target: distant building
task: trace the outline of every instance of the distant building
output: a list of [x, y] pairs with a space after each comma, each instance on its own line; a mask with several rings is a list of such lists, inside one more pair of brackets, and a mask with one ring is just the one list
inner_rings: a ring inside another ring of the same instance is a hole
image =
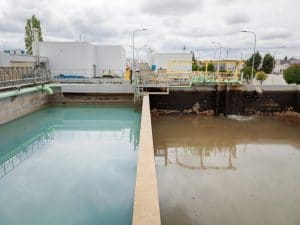
[[17, 48], [19, 49], [8, 49], [3, 51], [6, 53], [13, 54], [24, 55], [26, 53], [25, 50], [21, 49]]
[[158, 69], [164, 70], [185, 71], [192, 71], [192, 61], [193, 53], [186, 53], [166, 52], [153, 52], [155, 53], [151, 53], [151, 55], [149, 65], [155, 70], [160, 70]]
[[284, 70], [286, 70], [289, 66], [294, 65], [300, 65], [300, 60], [298, 59], [289, 59], [287, 60], [276, 60], [275, 66], [274, 69], [274, 74], [282, 74]]
[[[25, 50], [24, 52], [15, 50], [5, 50], [2, 52], [0, 52], [0, 67], [32, 67], [34, 66], [36, 62], [36, 58], [34, 56], [25, 54]], [[44, 63], [44, 68], [47, 68], [48, 60], [46, 57], [40, 57], [40, 61], [43, 65]]]

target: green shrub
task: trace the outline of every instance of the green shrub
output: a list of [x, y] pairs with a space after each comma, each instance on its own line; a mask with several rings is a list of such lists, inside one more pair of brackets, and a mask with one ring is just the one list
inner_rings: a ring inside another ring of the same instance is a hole
[[211, 72], [215, 72], [215, 68], [213, 63], [209, 63], [207, 66], [207, 71]]
[[294, 65], [296, 66], [291, 66], [286, 70], [284, 72], [284, 77], [285, 81], [289, 84], [294, 84], [292, 83], [299, 84], [300, 84], [300, 66], [298, 66]]
[[267, 79], [267, 77], [268, 77], [266, 73], [262, 71], [260, 71], [256, 73], [256, 80], [260, 81], [261, 86], [263, 82], [263, 81]]
[[193, 63], [192, 66], [192, 71], [198, 71], [199, 69], [198, 64], [197, 63]]

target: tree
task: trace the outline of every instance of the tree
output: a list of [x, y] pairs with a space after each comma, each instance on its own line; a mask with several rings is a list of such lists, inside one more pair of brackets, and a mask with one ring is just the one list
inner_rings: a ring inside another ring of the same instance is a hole
[[40, 20], [39, 20], [34, 16], [36, 15], [32, 15], [31, 19], [27, 19], [25, 27], [25, 36], [24, 41], [25, 39], [25, 45], [27, 54], [32, 54], [32, 50], [33, 34], [33, 30], [35, 27], [38, 31], [39, 37], [39, 41], [43, 41], [41, 28], [40, 24]]
[[199, 69], [199, 71], [206, 71], [206, 66], [205, 65], [201, 66], [200, 64]]
[[193, 51], [191, 51], [192, 55], [192, 62], [193, 60], [192, 65], [192, 71], [198, 71], [199, 69], [198, 63], [196, 59], [195, 55]]
[[213, 63], [209, 63], [207, 66], [207, 71], [212, 72], [216, 71], [215, 70], [214, 65]]
[[293, 65], [295, 66], [291, 66], [286, 70], [284, 72], [284, 77], [285, 81], [289, 84], [294, 84], [292, 83], [299, 84], [300, 84], [300, 66]]
[[[251, 80], [252, 76], [251, 78], [252, 72], [252, 66], [248, 66], [244, 67], [241, 71], [243, 73], [243, 77], [247, 82], [248, 84], [250, 79]], [[255, 68], [253, 71], [254, 75], [256, 72]]]
[[256, 80], [260, 81], [260, 85], [262, 85], [263, 81], [265, 81], [267, 78], [268, 77], [266, 73], [262, 71], [260, 71], [256, 73]]
[[273, 56], [270, 56], [272, 55], [268, 53], [264, 56], [262, 66], [262, 71], [263, 71], [267, 74], [273, 73], [272, 72], [275, 64], [275, 60]]
[[192, 71], [198, 71], [199, 69], [199, 67], [197, 63], [195, 62], [193, 62], [192, 65]]
[[[256, 52], [255, 55], [254, 60], [255, 60], [254, 63], [254, 69], [257, 70], [258, 70], [259, 67], [261, 63], [262, 58], [259, 52]], [[252, 55], [246, 62], [246, 66], [248, 66], [252, 67], [253, 63], [253, 56], [255, 54], [252, 54]]]

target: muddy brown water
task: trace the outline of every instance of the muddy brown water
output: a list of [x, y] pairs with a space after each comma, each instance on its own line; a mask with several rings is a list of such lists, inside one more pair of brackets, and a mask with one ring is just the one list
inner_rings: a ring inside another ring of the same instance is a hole
[[237, 121], [226, 118], [204, 118], [185, 116], [161, 116], [152, 118], [156, 165], [162, 225], [270, 225], [300, 225], [300, 125], [270, 118], [260, 118], [248, 121]]

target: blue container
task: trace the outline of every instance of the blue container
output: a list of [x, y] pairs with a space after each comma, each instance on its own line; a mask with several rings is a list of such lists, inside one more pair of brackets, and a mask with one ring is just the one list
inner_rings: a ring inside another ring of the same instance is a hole
[[156, 69], [156, 65], [152, 65], [151, 67], [152, 71], [155, 71]]

